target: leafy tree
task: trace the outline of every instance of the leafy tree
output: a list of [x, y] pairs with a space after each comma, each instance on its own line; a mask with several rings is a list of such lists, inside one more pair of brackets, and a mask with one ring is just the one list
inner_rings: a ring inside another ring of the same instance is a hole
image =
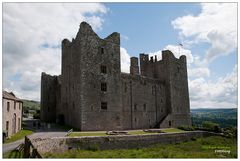
[[216, 132], [220, 132], [221, 131], [219, 125], [219, 124], [208, 121], [204, 121], [203, 124], [203, 128], [206, 128], [204, 129]]

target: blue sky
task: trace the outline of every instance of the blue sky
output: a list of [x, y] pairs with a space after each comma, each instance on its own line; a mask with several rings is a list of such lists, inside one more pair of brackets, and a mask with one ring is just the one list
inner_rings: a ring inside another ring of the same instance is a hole
[[237, 7], [237, 3], [124, 3], [92, 3], [88, 4], [82, 3], [63, 3], [5, 3], [3, 6], [3, 89], [15, 92], [18, 97], [27, 99], [40, 100], [40, 76], [43, 71], [50, 74], [59, 75], [61, 70], [61, 49], [60, 45], [62, 39], [67, 38], [70, 40], [76, 36], [80, 22], [85, 21], [89, 23], [101, 38], [105, 38], [113, 32], [119, 32], [121, 35], [121, 64], [123, 72], [129, 72], [129, 60], [130, 56], [137, 56], [143, 52], [152, 55], [158, 55], [158, 59], [161, 59], [161, 51], [167, 49], [171, 50], [179, 58], [179, 43], [184, 44], [180, 49], [180, 55], [186, 55], [188, 60], [189, 88], [190, 92], [191, 108], [228, 108], [237, 107]]

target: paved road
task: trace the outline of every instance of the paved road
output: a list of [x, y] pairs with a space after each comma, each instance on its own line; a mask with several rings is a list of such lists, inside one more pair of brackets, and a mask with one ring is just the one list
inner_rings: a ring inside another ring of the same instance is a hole
[[[60, 137], [64, 136], [68, 133], [66, 132], [61, 132], [55, 131], [57, 132], [37, 132], [30, 135], [28, 136], [31, 138], [45, 138]], [[24, 139], [22, 139], [11, 143], [5, 144], [3, 144], [3, 153], [7, 152], [8, 151], [14, 150], [16, 147], [22, 143], [24, 143]]]
[[8, 152], [6, 151], [10, 151], [14, 149], [19, 145], [24, 142], [24, 139], [22, 139], [11, 143], [5, 144], [3, 144], [3, 153]]

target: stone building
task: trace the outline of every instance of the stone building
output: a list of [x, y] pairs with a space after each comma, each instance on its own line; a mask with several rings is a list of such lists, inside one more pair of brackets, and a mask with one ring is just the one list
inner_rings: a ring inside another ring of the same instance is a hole
[[183, 55], [178, 59], [168, 50], [162, 52], [162, 60], [157, 60], [156, 56], [149, 59], [149, 55], [145, 54], [140, 54], [140, 65], [137, 57], [131, 57], [130, 74], [121, 72], [120, 61], [120, 34], [115, 32], [103, 39], [99, 38], [98, 36], [86, 22], [82, 22], [76, 37], [71, 42], [65, 38], [62, 42], [62, 67], [60, 76], [52, 76], [42, 72], [41, 79], [41, 120], [47, 122], [56, 122], [69, 125], [83, 131], [90, 130], [114, 130], [131, 129], [177, 127], [183, 125], [191, 125], [187, 72], [186, 60], [186, 56]]
[[12, 93], [13, 92], [8, 93], [7, 91], [3, 91], [2, 96], [3, 97], [2, 102], [3, 121], [2, 124], [3, 128], [3, 132], [4, 132], [6, 137], [10, 137], [14, 134], [21, 130], [22, 122], [22, 112], [23, 102]]

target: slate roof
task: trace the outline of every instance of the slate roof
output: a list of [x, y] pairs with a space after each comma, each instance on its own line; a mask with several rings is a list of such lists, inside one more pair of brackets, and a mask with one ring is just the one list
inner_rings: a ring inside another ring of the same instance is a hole
[[14, 94], [15, 93], [11, 92], [4, 91], [3, 90], [2, 95], [3, 98], [12, 100], [21, 101], [22, 103], [21, 99], [17, 98]]

